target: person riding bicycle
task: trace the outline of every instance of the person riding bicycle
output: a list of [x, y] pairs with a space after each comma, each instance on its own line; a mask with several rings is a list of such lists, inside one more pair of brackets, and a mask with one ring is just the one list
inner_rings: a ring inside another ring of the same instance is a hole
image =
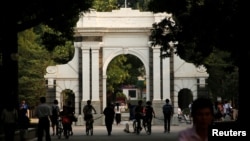
[[141, 119], [143, 119], [143, 108], [144, 108], [142, 104], [143, 102], [144, 101], [140, 100], [138, 102], [138, 106], [137, 104], [134, 110], [135, 114], [133, 115], [135, 115], [135, 119], [138, 124], [137, 127], [141, 130], [142, 130], [141, 123]]
[[92, 125], [93, 121], [94, 123], [92, 111], [94, 111], [96, 115], [96, 109], [91, 105], [91, 101], [89, 99], [87, 102], [87, 106], [86, 104], [83, 109], [84, 119], [86, 122], [90, 120]]
[[144, 126], [147, 122], [147, 125], [148, 131], [147, 131], [150, 135], [151, 133], [151, 128], [152, 118], [154, 117], [155, 119], [155, 113], [153, 107], [150, 105], [152, 105], [151, 101], [147, 101], [146, 103], [145, 110], [145, 116], [143, 122]]

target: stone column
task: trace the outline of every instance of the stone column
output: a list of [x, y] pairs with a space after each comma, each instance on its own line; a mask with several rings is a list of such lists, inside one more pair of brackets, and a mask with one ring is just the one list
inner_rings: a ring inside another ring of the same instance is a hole
[[82, 47], [82, 101], [86, 101], [90, 99], [90, 50], [86, 47]]
[[162, 67], [163, 71], [163, 79], [162, 77], [163, 83], [163, 89], [162, 87], [163, 91], [163, 95], [162, 99], [165, 101], [166, 98], [171, 99], [170, 96], [170, 58], [164, 58], [162, 61], [163, 67], [162, 65], [163, 69]]
[[106, 91], [107, 93], [106, 86], [107, 76], [105, 75], [103, 75], [103, 81], [102, 79], [103, 83], [103, 103], [102, 101], [103, 105], [102, 108], [103, 106], [102, 112], [106, 106], [107, 100], [107, 96]]
[[158, 45], [157, 47], [153, 47], [153, 100], [161, 100], [161, 92], [160, 77], [160, 48]]
[[97, 101], [101, 100], [99, 98], [99, 47], [94, 47], [90, 48], [92, 49], [92, 74], [91, 72], [92, 76], [92, 101]]
[[172, 104], [174, 107], [174, 114], [172, 120], [172, 125], [179, 125], [178, 114], [178, 92], [176, 91], [174, 91], [174, 97], [172, 103]]
[[149, 75], [147, 75], [145, 79], [146, 79], [146, 101], [149, 101], [150, 99], [150, 82], [151, 84], [149, 77]]

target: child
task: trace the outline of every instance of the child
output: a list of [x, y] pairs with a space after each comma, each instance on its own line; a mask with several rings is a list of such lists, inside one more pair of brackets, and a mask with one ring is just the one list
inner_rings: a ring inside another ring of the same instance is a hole
[[28, 133], [28, 129], [30, 124], [30, 120], [27, 115], [27, 110], [25, 109], [21, 109], [20, 111], [20, 115], [18, 119], [18, 122], [20, 134], [20, 141], [27, 141]]

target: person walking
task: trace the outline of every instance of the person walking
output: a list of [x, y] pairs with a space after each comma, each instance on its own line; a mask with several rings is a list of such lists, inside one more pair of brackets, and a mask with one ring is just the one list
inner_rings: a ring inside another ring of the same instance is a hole
[[119, 125], [121, 121], [121, 107], [119, 103], [116, 103], [116, 105], [114, 109], [115, 111], [115, 115], [116, 125]]
[[38, 118], [39, 121], [38, 122], [37, 132], [38, 136], [38, 141], [42, 141], [43, 139], [44, 133], [45, 131], [45, 140], [47, 141], [51, 141], [50, 130], [50, 121], [49, 117], [50, 118], [52, 114], [51, 106], [46, 103], [46, 98], [44, 97], [40, 97], [40, 105], [38, 105], [36, 109], [35, 114]]
[[138, 102], [138, 106], [137, 104], [134, 110], [135, 114], [133, 115], [135, 115], [135, 119], [138, 124], [137, 125], [137, 129], [138, 127], [141, 131], [142, 130], [141, 123], [141, 121], [143, 117], [143, 110], [144, 108], [142, 104], [144, 103], [142, 102], [144, 101], [140, 100]]
[[214, 114], [213, 109], [213, 104], [211, 100], [206, 98], [198, 98], [193, 102], [192, 107], [191, 115], [193, 118], [193, 126], [189, 128], [183, 130], [179, 132], [178, 137], [178, 141], [207, 141], [208, 139], [209, 128], [210, 126], [213, 122]]
[[17, 110], [16, 110], [14, 105], [10, 103], [8, 103], [6, 107], [3, 110], [1, 114], [1, 120], [3, 123], [4, 133], [5, 137], [5, 141], [14, 141], [14, 138], [15, 132], [17, 128], [16, 126], [18, 121], [18, 114]]
[[70, 114], [71, 114], [69, 110], [68, 106], [63, 106], [63, 110], [60, 112], [59, 116], [61, 117], [63, 128], [63, 133], [66, 139], [68, 139], [70, 135], [71, 127], [71, 123], [72, 123], [70, 118]]
[[30, 120], [28, 116], [27, 115], [27, 110], [25, 109], [21, 109], [20, 112], [18, 120], [18, 124], [20, 137], [20, 141], [27, 141], [28, 139], [28, 129], [30, 125]]
[[173, 113], [173, 106], [169, 103], [170, 101], [171, 100], [167, 99], [164, 101], [166, 102], [164, 106], [162, 107], [164, 118], [164, 133], [168, 132], [169, 134], [170, 130], [170, 126], [171, 120]]
[[67, 104], [68, 111], [70, 120], [70, 129], [69, 129], [71, 137], [73, 135], [73, 131], [72, 126], [73, 121], [77, 121], [75, 119], [75, 109], [72, 105], [72, 102], [70, 101], [68, 101]]
[[155, 119], [155, 113], [153, 107], [150, 105], [152, 105], [151, 101], [147, 101], [146, 103], [145, 110], [145, 120], [144, 118], [145, 121], [143, 122], [147, 122], [148, 126], [148, 133], [151, 134], [152, 119], [154, 117]]
[[105, 116], [105, 124], [108, 134], [108, 136], [110, 136], [112, 131], [112, 125], [114, 121], [114, 119], [115, 113], [114, 108], [110, 102], [106, 105], [108, 106], [104, 109], [103, 113]]
[[55, 99], [52, 106], [52, 116], [50, 117], [51, 121], [52, 131], [52, 133], [53, 131], [52, 136], [54, 136], [56, 132], [56, 136], [58, 133], [58, 120], [60, 111], [59, 108], [58, 104], [58, 100]]
[[22, 100], [20, 105], [19, 106], [19, 111], [23, 109], [25, 109], [27, 111], [26, 114], [29, 118], [29, 107], [25, 100]]

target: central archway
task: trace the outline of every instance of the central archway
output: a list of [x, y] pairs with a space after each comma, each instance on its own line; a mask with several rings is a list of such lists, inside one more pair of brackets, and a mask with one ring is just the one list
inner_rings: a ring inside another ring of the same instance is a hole
[[[144, 49], [143, 51], [137, 50], [134, 48], [130, 48], [126, 50], [126, 54], [130, 54], [135, 56], [139, 58], [143, 64], [143, 65], [145, 69], [145, 78], [147, 83], [146, 84], [146, 100], [152, 100], [150, 96], [150, 91], [149, 72], [149, 67], [148, 62], [149, 64], [149, 58], [146, 58], [143, 53]], [[107, 89], [108, 88], [104, 86], [107, 86], [107, 70], [108, 66], [112, 60], [113, 59], [117, 56], [122, 55], [124, 55], [124, 49], [122, 48], [118, 49], [117, 48], [114, 52], [110, 52], [110, 53], [107, 58], [107, 59], [103, 61], [103, 87], [103, 107], [106, 107], [107, 99], [106, 100], [107, 94], [106, 96]], [[103, 50], [103, 51], [105, 55], [105, 50]]]

